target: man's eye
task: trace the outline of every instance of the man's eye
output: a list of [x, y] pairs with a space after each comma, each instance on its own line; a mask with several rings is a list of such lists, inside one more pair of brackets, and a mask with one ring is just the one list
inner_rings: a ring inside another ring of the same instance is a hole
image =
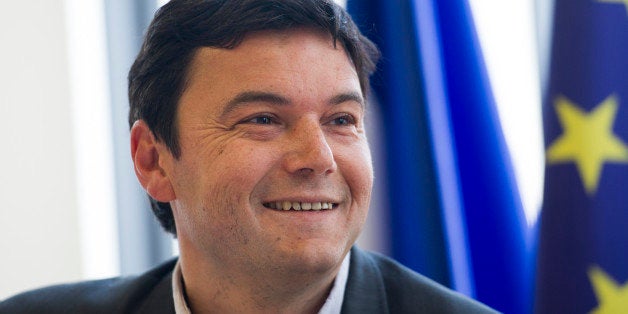
[[248, 120], [247, 122], [255, 124], [265, 124], [269, 125], [274, 123], [275, 122], [273, 118], [268, 116], [259, 116]]
[[353, 116], [346, 114], [345, 115], [339, 116], [335, 118], [331, 121], [331, 124], [338, 125], [354, 125], [356, 122], [355, 118]]

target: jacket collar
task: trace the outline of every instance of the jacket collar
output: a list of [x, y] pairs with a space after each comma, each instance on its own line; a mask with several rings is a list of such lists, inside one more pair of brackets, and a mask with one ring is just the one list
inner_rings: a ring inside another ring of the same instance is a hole
[[345, 314], [362, 313], [388, 313], [388, 308], [385, 289], [382, 275], [376, 265], [374, 260], [362, 250], [354, 246], [351, 252], [351, 256], [349, 274], [341, 313]]

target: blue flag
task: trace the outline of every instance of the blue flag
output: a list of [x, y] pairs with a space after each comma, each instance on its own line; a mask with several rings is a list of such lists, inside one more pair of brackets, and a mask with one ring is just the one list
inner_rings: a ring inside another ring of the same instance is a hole
[[542, 313], [628, 313], [628, 145], [628, 21], [628, 0], [557, 0], [555, 9], [554, 32], [549, 87], [544, 106], [544, 118], [546, 153], [546, 182], [540, 234], [536, 311]]
[[376, 42], [382, 51], [382, 60], [373, 80], [373, 87], [385, 129], [386, 150], [392, 253], [402, 263], [438, 281], [504, 312], [511, 313], [528, 313], [531, 308], [531, 275], [526, 223], [506, 147], [501, 130], [468, 3], [464, 0], [439, 1], [435, 0], [360, 0], [348, 3], [348, 9], [365, 34]]

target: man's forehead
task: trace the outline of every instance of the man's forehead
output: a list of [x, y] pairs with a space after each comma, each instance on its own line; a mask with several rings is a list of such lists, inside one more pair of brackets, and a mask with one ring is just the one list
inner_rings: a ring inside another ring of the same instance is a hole
[[192, 62], [192, 72], [199, 63], [210, 63], [220, 58], [229, 56], [243, 59], [251, 54], [259, 54], [267, 52], [269, 49], [280, 50], [290, 45], [300, 45], [302, 48], [301, 53], [305, 53], [307, 48], [315, 45], [329, 47], [329, 53], [343, 53], [346, 57], [348, 62], [353, 66], [353, 63], [342, 43], [335, 41], [331, 34], [325, 31], [313, 28], [300, 27], [282, 30], [267, 30], [251, 32], [244, 37], [242, 41], [232, 48], [207, 47], [199, 47], [195, 52]]
[[[334, 46], [332, 36], [322, 31], [307, 29], [293, 29], [282, 31], [267, 31], [251, 33], [236, 47], [229, 49], [206, 47], [199, 48], [196, 52], [188, 73], [187, 87], [181, 100], [185, 102], [194, 99], [216, 104], [241, 103], [250, 103], [249, 97], [244, 101], [238, 101], [238, 95], [271, 95], [283, 102], [273, 101], [267, 103], [293, 103], [297, 101], [335, 103], [340, 96], [353, 95], [351, 99], [363, 106], [364, 101], [355, 67], [341, 45]], [[255, 97], [256, 100], [271, 99], [268, 97]], [[216, 110], [224, 106], [215, 106]]]
[[238, 79], [258, 75], [263, 78], [271, 73], [287, 72], [291, 71], [290, 76], [296, 79], [309, 68], [314, 67], [333, 69], [345, 67], [344, 76], [339, 76], [337, 80], [358, 79], [357, 72], [353, 63], [343, 47], [339, 42], [336, 46], [331, 35], [320, 30], [307, 28], [297, 28], [286, 30], [270, 30], [253, 32], [246, 36], [243, 41], [233, 48], [200, 47], [195, 52], [188, 73], [188, 82], [195, 80], [212, 80], [214, 85], [235, 73]]

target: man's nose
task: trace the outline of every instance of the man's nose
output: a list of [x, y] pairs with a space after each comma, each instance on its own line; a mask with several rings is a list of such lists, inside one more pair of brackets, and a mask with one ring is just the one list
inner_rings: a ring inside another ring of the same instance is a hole
[[337, 166], [334, 157], [332, 149], [329, 144], [321, 125], [317, 122], [310, 121], [301, 123], [293, 127], [288, 138], [288, 143], [286, 144], [287, 152], [284, 159], [285, 167], [288, 172], [302, 175], [315, 174], [326, 174], [336, 171]]

